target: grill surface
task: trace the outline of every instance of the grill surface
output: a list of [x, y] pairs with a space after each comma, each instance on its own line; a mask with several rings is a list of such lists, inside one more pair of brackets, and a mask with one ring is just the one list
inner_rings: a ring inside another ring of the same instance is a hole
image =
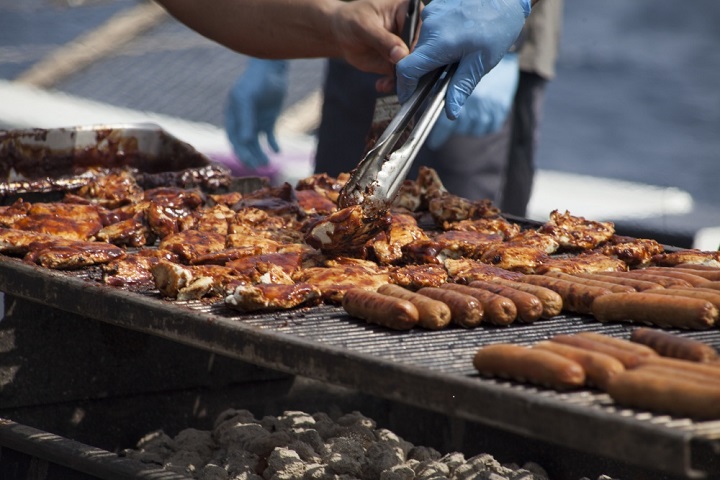
[[[119, 326], [148, 333], [288, 373], [297, 374], [450, 415], [485, 423], [505, 430], [651, 469], [689, 478], [719, 478], [720, 421], [700, 422], [617, 407], [607, 395], [590, 389], [562, 393], [509, 381], [480, 378], [473, 369], [471, 359], [479, 346], [505, 341], [527, 345], [560, 333], [593, 331], [628, 338], [632, 327], [624, 324], [602, 324], [583, 316], [562, 316], [530, 325], [488, 326], [471, 330], [452, 328], [440, 331], [413, 330], [405, 332], [391, 331], [350, 318], [339, 308], [327, 306], [258, 315], [239, 315], [220, 303], [172, 302], [160, 298], [156, 293], [133, 293], [99, 284], [84, 273], [49, 271], [15, 259], [0, 256], [0, 290], [58, 309]], [[720, 331], [675, 332], [720, 347]]]

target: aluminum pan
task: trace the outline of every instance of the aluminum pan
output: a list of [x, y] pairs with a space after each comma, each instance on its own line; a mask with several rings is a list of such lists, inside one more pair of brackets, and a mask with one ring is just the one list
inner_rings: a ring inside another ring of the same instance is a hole
[[[320, 307], [261, 315], [237, 315], [222, 306], [197, 303], [182, 304], [101, 285], [75, 274], [47, 270], [15, 259], [0, 256], [0, 290], [56, 308], [108, 323], [162, 337], [274, 369], [356, 389], [363, 392], [495, 426], [516, 433], [654, 470], [690, 478], [718, 478], [718, 452], [720, 448], [720, 422], [700, 422], [620, 408], [612, 404], [608, 396], [591, 390], [563, 393], [511, 382], [479, 378], [472, 369], [471, 357], [480, 345], [499, 341], [532, 342], [559, 333], [593, 330], [622, 336], [629, 333], [629, 327], [619, 324], [603, 325], [586, 318], [570, 316], [507, 328], [489, 327], [472, 330], [452, 329], [437, 332], [417, 330], [396, 332], [356, 321], [335, 307]], [[715, 346], [720, 346], [720, 334], [715, 331], [696, 333]]]

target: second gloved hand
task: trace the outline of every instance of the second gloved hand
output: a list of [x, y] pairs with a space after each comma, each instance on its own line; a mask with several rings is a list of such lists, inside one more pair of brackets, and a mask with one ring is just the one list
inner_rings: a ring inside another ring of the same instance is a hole
[[398, 95], [401, 102], [405, 102], [416, 88], [420, 78], [430, 72], [447, 65], [458, 63], [458, 68], [450, 83], [446, 99], [446, 115], [452, 119], [456, 119], [463, 105], [483, 76], [501, 60], [518, 37], [530, 12], [531, 0], [432, 0], [422, 12], [422, 24], [416, 47], [410, 54], [398, 62], [396, 70]]
[[463, 109], [456, 120], [450, 120], [444, 115], [440, 115], [425, 144], [431, 149], [436, 150], [442, 147], [452, 135], [471, 136], [481, 136], [497, 132], [501, 129], [511, 111], [518, 82], [519, 74], [518, 55], [513, 53], [505, 56], [495, 68], [485, 75], [467, 100]]
[[242, 163], [252, 168], [268, 165], [269, 160], [260, 143], [261, 134], [265, 135], [269, 147], [276, 153], [280, 150], [274, 134], [275, 123], [279, 117], [288, 86], [287, 60], [268, 60], [251, 58], [246, 69], [231, 89], [225, 109], [225, 130], [236, 155]]

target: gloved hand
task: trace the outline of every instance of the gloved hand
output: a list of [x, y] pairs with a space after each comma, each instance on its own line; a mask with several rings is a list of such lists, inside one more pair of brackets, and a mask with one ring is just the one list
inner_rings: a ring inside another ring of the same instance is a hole
[[286, 60], [267, 60], [251, 58], [246, 69], [229, 93], [225, 111], [225, 130], [236, 155], [243, 164], [253, 168], [269, 164], [269, 160], [259, 141], [260, 135], [264, 133], [269, 147], [276, 153], [279, 149], [274, 133], [274, 128], [287, 92], [288, 78], [287, 70], [288, 66]]
[[414, 50], [397, 64], [397, 88], [400, 101], [405, 102], [412, 94], [422, 76], [441, 67], [458, 62], [458, 68], [450, 83], [446, 99], [446, 113], [449, 119], [456, 119], [463, 105], [483, 76], [499, 62], [518, 37], [530, 12], [531, 0], [432, 0], [422, 11], [422, 23], [417, 44]]
[[514, 53], [509, 53], [490, 72], [485, 75], [467, 100], [457, 119], [452, 121], [442, 114], [438, 119], [425, 144], [431, 149], [436, 150], [442, 147], [452, 135], [480, 136], [500, 131], [512, 108], [519, 77], [519, 68], [518, 55]]

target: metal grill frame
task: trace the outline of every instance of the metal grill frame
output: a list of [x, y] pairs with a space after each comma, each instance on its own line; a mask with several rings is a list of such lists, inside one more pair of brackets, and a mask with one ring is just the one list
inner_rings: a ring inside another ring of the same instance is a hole
[[[471, 357], [481, 345], [498, 342], [533, 343], [556, 334], [591, 330], [627, 338], [633, 327], [623, 324], [601, 324], [588, 317], [567, 315], [529, 325], [502, 327], [488, 326], [470, 330], [451, 328], [440, 331], [413, 330], [399, 333], [349, 318], [340, 308], [325, 306], [256, 315], [240, 315], [220, 303], [178, 302], [161, 299], [158, 293], [135, 293], [101, 284], [81, 273], [52, 271], [12, 258], [0, 256], [0, 291], [94, 320], [150, 334], [286, 373], [300, 375], [448, 415], [486, 424], [503, 430], [653, 470], [691, 478], [717, 478], [720, 446], [720, 421], [700, 422], [617, 407], [606, 394], [588, 389], [563, 393], [519, 383], [480, 378], [472, 368]], [[680, 333], [720, 347], [720, 331], [684, 332]]]

